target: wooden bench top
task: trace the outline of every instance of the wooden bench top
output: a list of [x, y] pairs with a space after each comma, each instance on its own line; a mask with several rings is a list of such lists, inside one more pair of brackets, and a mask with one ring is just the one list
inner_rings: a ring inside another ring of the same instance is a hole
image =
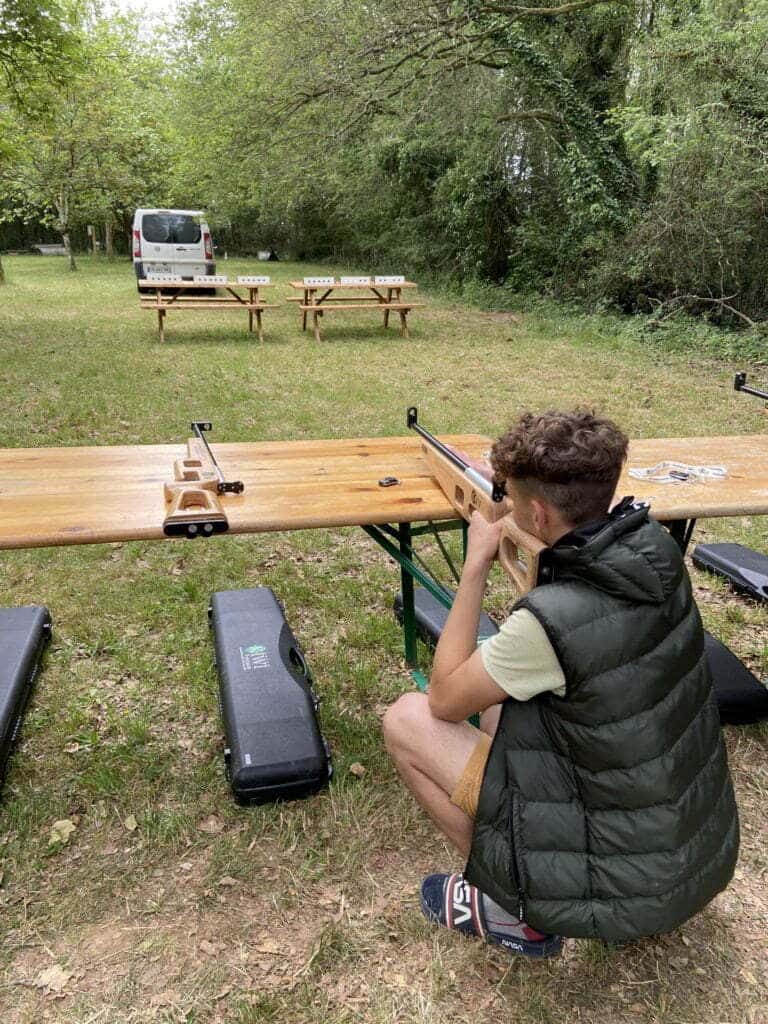
[[228, 280], [224, 282], [195, 282], [190, 280], [178, 279], [166, 281], [151, 281], [142, 277], [138, 282], [139, 288], [143, 290], [174, 289], [188, 289], [192, 290], [237, 288], [245, 289], [268, 288], [275, 287], [275, 282], [258, 284], [248, 283], [241, 283], [234, 280]]
[[291, 287], [300, 290], [322, 290], [326, 289], [341, 290], [354, 289], [358, 290], [385, 289], [418, 288], [417, 284], [412, 282], [388, 283], [375, 283], [372, 279], [369, 284], [342, 284], [338, 281], [332, 284], [306, 284], [302, 281], [293, 281], [289, 282]]
[[212, 299], [208, 301], [204, 299], [194, 299], [186, 301], [180, 299], [170, 302], [157, 302], [153, 300], [141, 300], [140, 305], [141, 309], [156, 310], [205, 309], [251, 310], [278, 309], [280, 304], [269, 304], [261, 302], [250, 302], [246, 300], [233, 299], [228, 300], [220, 299]]
[[[212, 435], [211, 445], [226, 478], [243, 480], [245, 493], [222, 497], [233, 534], [309, 528], [453, 519], [456, 515], [427, 468], [418, 436], [362, 439], [220, 443]], [[0, 449], [0, 549], [163, 538], [164, 483], [172, 478], [174, 461], [186, 455], [185, 443], [163, 445]], [[723, 464], [728, 470], [727, 480], [661, 485], [628, 479], [624, 472], [616, 496], [630, 494], [651, 502], [652, 513], [661, 520], [768, 513], [768, 434], [730, 437], [632, 440], [628, 466], [647, 467], [667, 458], [694, 464]], [[490, 446], [489, 439], [476, 435], [442, 437], [475, 457]], [[388, 488], [378, 487], [379, 478], [395, 475], [402, 483]]]
[[414, 302], [404, 303], [392, 303], [391, 302], [370, 302], [336, 304], [332, 302], [326, 302], [311, 304], [303, 304], [299, 305], [299, 309], [303, 311], [318, 311], [322, 312], [334, 310], [339, 311], [351, 311], [361, 309], [396, 310], [409, 310], [423, 305], [423, 303]]

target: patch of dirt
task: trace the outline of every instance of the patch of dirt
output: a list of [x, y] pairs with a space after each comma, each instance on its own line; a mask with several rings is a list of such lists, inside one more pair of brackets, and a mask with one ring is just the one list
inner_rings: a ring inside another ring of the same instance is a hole
[[[39, 940], [17, 952], [3, 988], [12, 995], [2, 1019], [7, 1022], [108, 1020], [112, 1024], [152, 1021], [228, 1021], [235, 1007], [252, 1006], [257, 1021], [259, 1006], [269, 1005], [273, 1020], [296, 1022], [321, 1020], [466, 1021], [508, 1022], [512, 1013], [535, 1022], [556, 1021], [591, 1024], [597, 1017], [613, 1024], [654, 1024], [661, 1020], [764, 1024], [767, 987], [765, 940], [768, 928], [763, 837], [747, 834], [742, 860], [733, 885], [700, 915], [674, 934], [612, 950], [598, 943], [568, 941], [562, 958], [541, 964], [507, 958], [505, 954], [429, 927], [417, 911], [418, 886], [424, 873], [457, 866], [439, 839], [419, 820], [409, 843], [395, 845], [378, 835], [363, 870], [346, 879], [342, 870], [334, 881], [305, 879], [290, 858], [278, 857], [258, 868], [250, 881], [238, 882], [225, 876], [211, 883], [209, 858], [199, 855], [160, 869], [100, 922]], [[54, 963], [72, 974], [60, 994], [35, 988], [35, 979]], [[157, 897], [159, 883], [167, 891], [156, 914], [145, 914], [141, 908]], [[742, 744], [728, 736], [735, 760], [751, 752]]]

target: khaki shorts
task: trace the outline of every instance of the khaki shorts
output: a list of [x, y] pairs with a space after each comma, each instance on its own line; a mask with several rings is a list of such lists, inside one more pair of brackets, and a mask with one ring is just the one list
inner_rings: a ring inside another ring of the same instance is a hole
[[459, 779], [450, 796], [450, 800], [470, 817], [475, 818], [486, 765], [492, 742], [492, 737], [485, 733], [481, 732], [476, 745], [469, 758]]

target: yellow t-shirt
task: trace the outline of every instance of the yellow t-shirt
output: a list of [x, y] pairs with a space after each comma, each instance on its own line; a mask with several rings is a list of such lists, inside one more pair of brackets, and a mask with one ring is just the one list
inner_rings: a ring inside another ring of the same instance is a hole
[[501, 626], [499, 632], [482, 642], [480, 649], [484, 667], [495, 683], [512, 697], [522, 701], [528, 700], [540, 693], [550, 691], [563, 698], [566, 693], [565, 678], [559, 661], [544, 629], [534, 615], [526, 609], [518, 609], [512, 613]]

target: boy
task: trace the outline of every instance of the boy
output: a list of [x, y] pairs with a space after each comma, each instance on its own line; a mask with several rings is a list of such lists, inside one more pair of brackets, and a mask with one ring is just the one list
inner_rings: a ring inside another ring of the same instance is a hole
[[[477, 628], [487, 576], [498, 549], [500, 528], [475, 513], [470, 524], [468, 552], [454, 604], [436, 650], [428, 694], [407, 693], [388, 710], [383, 723], [386, 744], [408, 789], [468, 862], [463, 875], [431, 875], [422, 883], [421, 908], [431, 920], [528, 956], [550, 956], [560, 951], [563, 936], [590, 936], [618, 942], [672, 930], [706, 905], [731, 880], [738, 850], [738, 818], [705, 652], [702, 626], [680, 550], [667, 531], [627, 498], [609, 512], [627, 450], [627, 438], [612, 422], [585, 410], [524, 415], [491, 449], [491, 467], [520, 526], [546, 543], [537, 586], [519, 601], [497, 635], [476, 647]], [[479, 731], [465, 720], [474, 713], [483, 713]]]

